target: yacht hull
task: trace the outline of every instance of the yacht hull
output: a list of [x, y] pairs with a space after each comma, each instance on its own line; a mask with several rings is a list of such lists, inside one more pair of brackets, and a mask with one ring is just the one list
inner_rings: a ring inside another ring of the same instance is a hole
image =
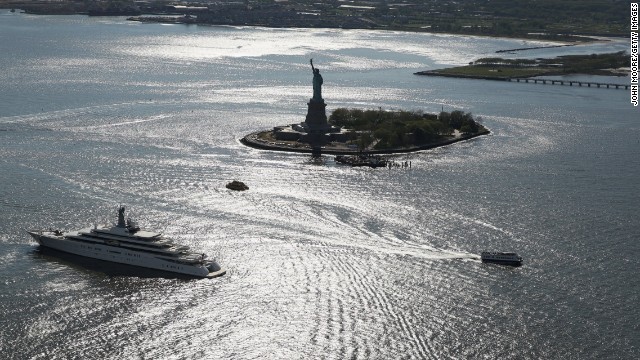
[[80, 256], [118, 263], [175, 273], [196, 277], [207, 278], [220, 276], [224, 274], [226, 270], [220, 268], [216, 263], [212, 264], [214, 269], [210, 270], [203, 264], [182, 264], [155, 256], [147, 253], [105, 244], [95, 243], [84, 243], [68, 239], [63, 236], [41, 231], [27, 231], [40, 246]]

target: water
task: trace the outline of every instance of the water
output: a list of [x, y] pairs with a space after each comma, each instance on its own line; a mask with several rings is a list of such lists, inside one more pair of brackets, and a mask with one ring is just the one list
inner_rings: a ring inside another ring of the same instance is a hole
[[[494, 54], [495, 50], [544, 45], [533, 41], [390, 32], [178, 26], [130, 23], [121, 18], [90, 18], [79, 16], [31, 16], [0, 11], [0, 264], [0, 351], [8, 359], [121, 358], [278, 358], [424, 358], [627, 359], [640, 357], [638, 208], [640, 131], [628, 91], [421, 77], [412, 72], [460, 64]], [[237, 141], [248, 132], [303, 120], [311, 90], [310, 57], [321, 70], [329, 110], [338, 107], [469, 111], [480, 116], [493, 134], [470, 141], [399, 158], [412, 161], [412, 169], [390, 171], [340, 167], [328, 156], [317, 162], [306, 156], [247, 149]], [[139, 276], [117, 276], [102, 268], [39, 252], [24, 230], [43, 227], [73, 229], [114, 220], [118, 204], [126, 204], [143, 227], [164, 231], [180, 242], [213, 256], [229, 271], [222, 279], [190, 281]], [[484, 249], [514, 250], [524, 256], [525, 265], [517, 269], [481, 264], [477, 255]], [[577, 47], [537, 50], [526, 56], [553, 56], [567, 52], [617, 51], [628, 48], [626, 39]], [[229, 192], [223, 185], [236, 178], [251, 187], [247, 193]]]

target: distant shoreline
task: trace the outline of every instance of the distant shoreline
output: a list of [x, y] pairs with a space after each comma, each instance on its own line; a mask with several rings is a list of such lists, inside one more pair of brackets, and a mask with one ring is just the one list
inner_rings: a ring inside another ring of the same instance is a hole
[[[150, 23], [187, 24], [221, 26], [247, 26], [277, 28], [293, 28], [398, 31], [420, 33], [519, 39], [526, 40], [571, 43], [557, 46], [571, 46], [571, 44], [597, 41], [596, 36], [615, 37], [628, 35], [614, 32], [597, 34], [585, 32], [573, 33], [517, 32], [506, 32], [496, 31], [492, 32], [480, 31], [476, 28], [462, 28], [455, 31], [449, 28], [408, 25], [380, 19], [372, 20], [366, 16], [345, 14], [322, 17], [311, 17], [285, 11], [257, 9], [250, 11], [239, 11], [235, 8], [230, 8], [228, 13], [221, 9], [207, 12], [196, 7], [190, 7], [197, 10], [171, 9], [155, 6], [147, 8], [126, 7], [89, 7], [85, 4], [70, 2], [47, 3], [0, 0], [0, 8], [13, 9], [22, 9], [25, 13], [37, 15], [76, 15], [99, 16], [127, 16], [127, 20]], [[499, 52], [521, 51], [528, 48], [501, 50]], [[234, 16], [227, 17], [230, 13]]]
[[[248, 23], [212, 23], [199, 21], [196, 17], [182, 16], [156, 16], [140, 15], [127, 18], [130, 21], [137, 21], [143, 23], [154, 23], [175, 24], [221, 26], [247, 26], [273, 28], [277, 29], [282, 28], [327, 29], [358, 30], [397, 31], [416, 33], [451, 35], [496, 38], [517, 39], [533, 41], [544, 41], [564, 44], [556, 45], [524, 48], [499, 50], [495, 53], [518, 51], [542, 48], [548, 48], [569, 46], [573, 46], [577, 43], [585, 43], [597, 41], [594, 35], [582, 34], [549, 35], [533, 34], [487, 34], [468, 32], [457, 32], [435, 31], [422, 28], [407, 27], [371, 26], [365, 26], [354, 24], [345, 25], [341, 24], [336, 24], [310, 25], [303, 21], [285, 25], [280, 24]], [[601, 35], [604, 36], [617, 37], [617, 35]]]
[[625, 51], [615, 53], [580, 55], [566, 55], [553, 58], [523, 59], [493, 58], [484, 58], [473, 61], [468, 65], [432, 70], [420, 71], [413, 74], [420, 75], [489, 80], [507, 81], [534, 78], [542, 76], [560, 76], [580, 74], [587, 75], [622, 76], [626, 75], [620, 69], [630, 66], [629, 59]]

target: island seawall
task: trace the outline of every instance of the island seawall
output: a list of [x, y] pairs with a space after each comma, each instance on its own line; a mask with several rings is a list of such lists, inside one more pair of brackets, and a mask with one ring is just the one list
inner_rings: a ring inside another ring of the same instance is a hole
[[[422, 151], [436, 148], [452, 144], [457, 142], [466, 141], [482, 135], [489, 135], [491, 130], [485, 130], [480, 132], [471, 134], [463, 134], [459, 136], [431, 143], [418, 146], [386, 149], [373, 149], [364, 151], [368, 154], [385, 154], [408, 153]], [[264, 150], [281, 151], [314, 154], [312, 147], [289, 145], [283, 142], [270, 142], [259, 140], [258, 134], [272, 132], [267, 130], [252, 133], [238, 140], [244, 145], [257, 149]], [[325, 154], [338, 155], [353, 155], [362, 152], [357, 149], [348, 149], [330, 146], [330, 144], [321, 148], [321, 152]]]

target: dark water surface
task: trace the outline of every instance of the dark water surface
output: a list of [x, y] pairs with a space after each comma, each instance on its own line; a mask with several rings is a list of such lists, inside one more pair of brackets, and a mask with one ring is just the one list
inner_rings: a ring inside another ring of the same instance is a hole
[[[388, 32], [176, 26], [131, 23], [122, 19], [12, 14], [2, 9], [0, 19], [0, 357], [9, 359], [124, 358], [202, 359], [397, 358], [631, 359], [640, 357], [639, 273], [640, 127], [628, 91], [421, 77], [412, 72], [464, 63], [500, 50], [545, 44], [531, 41]], [[493, 134], [472, 141], [398, 158], [412, 161], [412, 169], [380, 170], [340, 167], [328, 156], [317, 162], [303, 155], [259, 151], [242, 146], [237, 140], [248, 132], [303, 121], [311, 91], [310, 57], [321, 70], [329, 110], [340, 107], [469, 111], [482, 117]], [[143, 227], [160, 230], [192, 248], [213, 255], [229, 272], [216, 280], [190, 280], [121, 275], [39, 251], [23, 230], [44, 227], [75, 229], [114, 220], [118, 204], [126, 204]], [[525, 259], [525, 266], [515, 269], [482, 264], [477, 255], [483, 250], [517, 250]], [[626, 39], [606, 43], [532, 51], [531, 57], [627, 49]], [[223, 185], [236, 178], [251, 187], [244, 193], [229, 192]]]

